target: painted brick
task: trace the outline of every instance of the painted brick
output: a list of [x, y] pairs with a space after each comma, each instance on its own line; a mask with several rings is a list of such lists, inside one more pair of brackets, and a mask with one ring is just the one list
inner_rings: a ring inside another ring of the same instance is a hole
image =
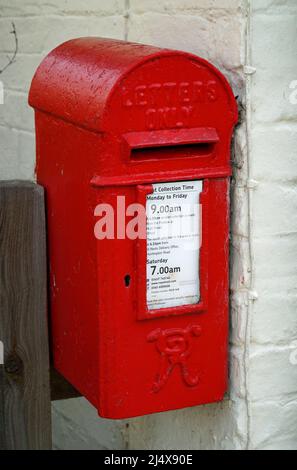
[[[32, 54], [34, 55], [22, 54], [18, 54], [17, 60], [10, 65], [3, 73], [1, 76], [1, 79], [4, 84], [4, 88], [8, 91], [22, 91], [27, 94], [30, 86], [31, 81], [36, 69], [40, 63], [44, 55]], [[7, 64], [7, 53], [2, 53], [0, 56], [0, 68]], [[26, 96], [23, 98], [26, 100]]]
[[246, 238], [233, 235], [230, 241], [231, 254], [230, 259], [231, 257], [230, 263], [232, 267], [230, 283], [230, 286], [233, 291], [245, 289], [249, 289], [251, 281], [251, 265], [249, 251], [249, 240]]
[[232, 293], [230, 311], [231, 309], [231, 326], [230, 330], [231, 338], [232, 343], [236, 345], [241, 345], [245, 344], [246, 338], [246, 324], [248, 316], [249, 296], [247, 289], [242, 291], [236, 291]]
[[[14, 179], [18, 178], [18, 135], [17, 131], [4, 127], [0, 125], [0, 156], [1, 180], [5, 180]], [[0, 111], [2, 106], [4, 106], [0, 104]]]
[[286, 8], [297, 8], [296, 0], [253, 0], [251, 7], [252, 7], [253, 11], [259, 11], [259, 10], [266, 13], [269, 13], [270, 9], [273, 11], [278, 8], [278, 11], [283, 12], [285, 7]]
[[289, 346], [293, 339], [297, 339], [297, 317], [296, 313], [297, 309], [297, 292], [289, 294], [281, 290], [276, 291], [278, 292], [260, 293], [258, 300], [254, 303], [252, 328], [251, 335], [252, 341], [264, 344], [283, 344]]
[[297, 238], [295, 233], [277, 237], [267, 237], [259, 239], [255, 239], [253, 243], [254, 271], [254, 278], [256, 289], [259, 295], [279, 292], [292, 294], [297, 292], [297, 273], [295, 261], [297, 258]]
[[35, 134], [27, 132], [19, 131], [18, 148], [19, 173], [19, 178], [32, 181], [35, 180]]
[[[231, 181], [233, 186], [235, 185], [242, 188], [246, 187], [249, 176], [248, 171], [249, 173], [248, 151], [249, 145], [246, 125], [245, 120], [242, 125], [236, 127], [236, 131], [234, 135], [233, 142], [232, 152], [231, 156], [233, 165], [232, 172], [233, 173]], [[246, 219], [246, 213], [242, 216]], [[244, 112], [242, 118], [244, 121]], [[231, 204], [235, 203], [231, 200]], [[240, 94], [243, 94], [242, 89]], [[235, 222], [238, 222], [237, 218]], [[240, 98], [244, 98], [243, 96]]]
[[257, 70], [252, 79], [253, 86], [251, 90], [252, 108], [254, 112], [254, 122], [256, 126], [258, 122], [271, 122], [279, 120], [296, 120], [297, 116], [297, 107], [291, 104], [289, 98], [291, 91], [289, 87], [291, 81], [297, 79], [297, 63], [296, 59], [297, 41], [297, 26], [296, 15], [289, 14], [273, 15], [259, 14], [255, 16], [252, 27], [252, 39], [258, 47], [253, 47], [252, 60], [252, 64]]
[[157, 0], [130, 0], [130, 6], [131, 10], [137, 13], [144, 13], [148, 11], [167, 12], [183, 11], [184, 12], [198, 10], [220, 10], [224, 9], [229, 10], [236, 9], [240, 7], [242, 2], [239, 0], [194, 0], [167, 0], [163, 1]]
[[236, 69], [240, 66], [241, 60], [241, 54], [240, 47], [230, 49], [228, 45], [233, 42], [241, 44], [241, 28], [238, 16], [220, 17], [214, 22], [212, 16], [207, 14], [203, 16], [193, 15], [189, 16], [180, 14], [176, 15], [170, 15], [154, 13], [146, 13], [141, 15], [136, 15], [132, 14], [129, 20], [129, 32], [128, 39], [134, 41], [149, 43], [160, 46], [190, 51], [212, 61], [222, 69]]
[[124, 435], [122, 431], [124, 427], [124, 422], [102, 419], [98, 417], [96, 409], [89, 404], [84, 398], [76, 398], [53, 402], [52, 409], [53, 433], [53, 444], [55, 449], [79, 450], [88, 449], [92, 450], [105, 449], [120, 449], [125, 447]]
[[[253, 129], [252, 136], [252, 142], [251, 147], [256, 156], [253, 162], [253, 177], [257, 180], [282, 181], [295, 181], [297, 176], [297, 162], [295, 150], [297, 147], [297, 123], [290, 122], [267, 126], [260, 125]], [[296, 114], [297, 112], [297, 104], [296, 107]]]
[[[282, 404], [270, 402], [266, 403], [255, 403], [251, 405], [251, 410], [253, 418], [251, 424], [252, 446], [254, 449], [267, 450], [297, 450], [297, 401], [286, 404]], [[265, 425], [269, 422], [269, 426]]]
[[242, 400], [232, 401], [227, 399], [221, 403], [180, 410], [169, 413], [162, 413], [143, 417], [130, 420], [129, 431], [129, 436], [130, 448], [135, 449], [164, 449], [168, 450], [173, 449], [179, 450], [198, 449], [241, 449], [244, 445], [246, 426], [245, 404]]
[[12, 92], [5, 89], [4, 92], [4, 104], [0, 106], [0, 125], [5, 126], [9, 128], [15, 128], [23, 130], [33, 131], [34, 127], [34, 114], [32, 109], [28, 106], [27, 101], [27, 95], [24, 93]]
[[296, 398], [297, 390], [297, 366], [290, 363], [290, 357], [293, 348], [289, 346], [280, 347], [275, 346], [265, 347], [253, 347], [254, 352], [250, 355], [249, 374], [249, 391], [252, 401], [267, 401], [274, 400], [280, 403], [287, 403]]
[[297, 294], [297, 275], [295, 265], [297, 250], [297, 235], [296, 216], [297, 192], [295, 186], [297, 168], [295, 154], [297, 139], [296, 127], [297, 121], [297, 106], [290, 103], [290, 84], [297, 76], [296, 52], [297, 42], [297, 3], [292, 0], [255, 0], [252, 4], [251, 29], [252, 65], [256, 67], [256, 72], [251, 78], [251, 130], [249, 146], [250, 156], [249, 166], [251, 178], [258, 181], [258, 186], [250, 193], [253, 273], [253, 288], [258, 295], [251, 308], [252, 316], [250, 320], [250, 357], [248, 373], [248, 385], [250, 401], [250, 447], [257, 449], [296, 449], [296, 428], [297, 366], [290, 361], [291, 355], [295, 357], [297, 332], [296, 310]]
[[22, 0], [21, 2], [18, 0], [2, 0], [0, 10], [2, 16], [30, 16], [37, 15], [41, 16], [50, 14], [71, 15], [77, 14], [82, 15], [87, 15], [92, 14], [103, 15], [119, 13], [123, 12], [125, 5], [125, 0], [75, 0], [37, 0], [33, 1], [29, 0]]
[[249, 231], [249, 227], [248, 220], [246, 216], [248, 209], [248, 205], [247, 194], [248, 190], [246, 186], [231, 185], [231, 199], [232, 203], [231, 210], [231, 231], [233, 236], [248, 237]]
[[246, 388], [245, 365], [245, 352], [243, 347], [238, 347], [234, 346], [230, 348], [229, 359], [229, 394], [231, 398], [235, 400], [239, 398], [243, 400], [246, 396]]
[[[74, 16], [70, 17], [54, 16], [33, 17], [17, 18], [14, 21], [17, 34], [19, 41], [19, 53], [32, 53], [43, 54], [48, 52], [63, 42], [76, 37], [87, 36], [97, 36], [118, 38], [122, 38], [124, 33], [124, 18], [121, 16], [104, 16], [100, 17], [92, 16]], [[0, 19], [0, 42], [4, 51], [9, 52], [13, 49], [14, 45], [12, 35], [8, 33], [11, 29], [11, 22], [4, 18]]]
[[[254, 229], [254, 237], [260, 237], [269, 235], [284, 234], [291, 232], [297, 232], [297, 217], [292, 214], [297, 214], [297, 190], [295, 182], [291, 184], [264, 182], [258, 185], [252, 193], [253, 207], [252, 221]], [[265, 200], [265, 204], [261, 203]]]

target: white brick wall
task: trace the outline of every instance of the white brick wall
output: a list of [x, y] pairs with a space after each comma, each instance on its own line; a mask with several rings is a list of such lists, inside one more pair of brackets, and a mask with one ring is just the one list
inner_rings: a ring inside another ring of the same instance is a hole
[[0, 173], [2, 179], [34, 179], [34, 171], [35, 161], [33, 147], [34, 130], [33, 111], [27, 106], [27, 94], [33, 74], [38, 65], [46, 54], [60, 43], [72, 38], [82, 36], [100, 36], [124, 39], [126, 25], [124, 0], [34, 0], [2, 0], [0, 6], [0, 70], [7, 64], [7, 57], [14, 49], [14, 38], [10, 32], [12, 28], [11, 23], [14, 22], [18, 39], [18, 49], [17, 60], [0, 75], [0, 79], [4, 85], [4, 105], [0, 105], [0, 128], [5, 135], [0, 145], [5, 149], [11, 146], [11, 135], [18, 150], [11, 158], [5, 151], [0, 152]]
[[270, 449], [274, 448], [289, 449], [297, 449], [297, 366], [290, 363], [293, 342], [297, 337], [297, 270], [296, 266], [297, 246], [297, 174], [296, 159], [297, 137], [297, 106], [290, 103], [289, 96], [291, 91], [288, 84], [297, 79], [297, 4], [295, 0], [258, 0], [253, 3], [251, 19], [250, 56], [252, 65], [256, 68], [256, 73], [250, 78], [250, 93], [251, 113], [249, 122], [250, 144], [250, 177], [257, 182], [256, 188], [251, 191], [250, 200], [251, 207], [250, 218], [252, 241], [253, 274], [252, 287], [257, 293], [258, 299], [254, 302], [251, 310], [249, 375], [248, 384], [251, 403], [250, 408], [250, 444], [253, 448]]
[[[54, 448], [125, 448], [194, 449], [297, 448], [297, 366], [290, 363], [290, 355], [295, 347], [293, 341], [297, 339], [297, 224], [296, 220], [297, 198], [297, 106], [290, 103], [290, 82], [297, 79], [297, 5], [296, 0], [11, 0], [0, 0], [0, 69], [4, 66], [14, 46], [10, 22], [15, 24], [19, 46], [16, 60], [0, 77], [4, 84], [4, 104], [0, 106], [0, 170], [2, 179], [34, 179], [34, 140], [33, 113], [27, 104], [28, 88], [34, 71], [44, 55], [61, 42], [73, 37], [89, 35], [119, 38], [191, 51], [210, 60], [226, 74], [243, 105], [242, 123], [237, 129], [234, 144], [234, 176], [232, 190], [230, 385], [229, 397], [223, 403], [132, 419], [125, 422], [112, 422], [98, 418], [95, 410], [82, 398], [53, 404]], [[255, 75], [247, 75], [245, 65], [256, 67]]]
[[89, 404], [84, 398], [62, 400], [53, 403], [52, 410], [53, 448], [61, 450], [82, 450], [87, 449], [91, 450], [122, 449], [126, 448], [127, 442], [126, 443], [125, 424], [119, 421], [115, 421], [99, 418], [96, 409]]

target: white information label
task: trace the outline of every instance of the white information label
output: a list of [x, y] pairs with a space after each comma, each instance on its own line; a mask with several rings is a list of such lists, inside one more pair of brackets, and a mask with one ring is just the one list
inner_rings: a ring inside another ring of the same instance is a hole
[[202, 181], [186, 181], [170, 183], [161, 183], [153, 184], [154, 192], [147, 196], [146, 208], [147, 212], [147, 305], [149, 310], [199, 303], [200, 294], [199, 269], [200, 227], [200, 216], [199, 195], [202, 190]]

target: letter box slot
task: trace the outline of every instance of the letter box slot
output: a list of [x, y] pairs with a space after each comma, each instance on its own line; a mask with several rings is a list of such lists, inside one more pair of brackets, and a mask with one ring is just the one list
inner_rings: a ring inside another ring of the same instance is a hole
[[214, 149], [214, 143], [200, 143], [198, 144], [186, 144], [168, 145], [160, 147], [155, 147], [135, 148], [131, 150], [131, 160], [136, 160], [138, 161], [150, 159], [171, 158], [201, 157], [208, 157], [213, 153]]
[[132, 161], [139, 161], [166, 159], [175, 159], [191, 157], [214, 157], [215, 146], [219, 139], [216, 129], [212, 128], [193, 128], [189, 129], [151, 131], [135, 133], [130, 133], [123, 136], [127, 142], [131, 150], [130, 157]]

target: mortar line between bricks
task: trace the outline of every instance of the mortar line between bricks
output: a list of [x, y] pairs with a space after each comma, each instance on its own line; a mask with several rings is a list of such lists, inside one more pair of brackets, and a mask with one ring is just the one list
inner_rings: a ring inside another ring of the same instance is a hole
[[291, 16], [291, 15], [296, 13], [296, 8], [295, 6], [289, 7], [291, 6], [285, 6], [286, 10], [284, 14], [284, 12], [283, 5], [279, 5], [278, 11], [276, 7], [275, 10], [271, 9], [272, 8], [258, 10], [254, 10], [254, 15], [257, 16], [262, 16], [266, 18], [268, 18], [278, 16], [279, 16], [281, 12], [283, 16]]
[[[41, 57], [42, 59], [44, 53], [47, 53], [44, 51], [37, 52], [23, 51], [18, 51], [18, 58], [21, 56], [26, 56], [24, 57], [31, 56], [39, 56], [41, 60]], [[4, 56], [7, 54], [11, 54], [11, 49], [8, 50], [2, 49], [1, 48], [0, 57], [3, 56]], [[15, 63], [14, 61], [13, 63]]]
[[256, 123], [257, 131], [259, 127], [259, 123], [263, 128], [268, 127], [274, 127], [279, 125], [280, 124], [284, 125], [285, 124], [289, 125], [290, 127], [293, 125], [297, 125], [296, 119], [297, 111], [295, 115], [285, 117], [281, 117], [276, 119], [272, 121], [267, 121], [257, 120], [254, 125], [254, 127]]
[[[266, 397], [264, 398], [260, 398], [252, 401], [253, 405], [265, 404], [266, 405], [277, 405], [280, 407], [284, 407], [289, 406], [293, 404], [297, 404], [297, 400], [295, 399], [290, 400], [290, 397], [291, 394], [287, 395], [287, 396], [289, 399], [289, 400], [283, 400], [283, 402], [282, 403], [281, 398], [282, 397], [278, 396], [274, 399], [270, 397], [271, 398], [266, 399]], [[292, 391], [292, 395], [294, 394], [295, 397], [295, 392], [293, 392]]]
[[[4, 85], [4, 90], [7, 94], [7, 92], [10, 94], [27, 95], [28, 95], [28, 91], [24, 90], [16, 89], [12, 89], [8, 87], [5, 87], [5, 83]], [[4, 100], [4, 106], [5, 104], [5, 98]]]
[[295, 230], [291, 231], [283, 232], [274, 232], [258, 235], [254, 235], [254, 240], [259, 241], [264, 240], [266, 241], [270, 239], [281, 238], [286, 238], [292, 236], [296, 237], [297, 231]]
[[124, 38], [127, 42], [128, 39], [129, 33], [129, 28], [130, 10], [130, 0], [125, 0], [125, 5], [124, 22], [125, 22], [124, 27]]
[[[288, 176], [278, 177], [273, 178], [269, 175], [263, 175], [265, 176], [257, 177], [256, 182], [257, 180], [257, 188], [252, 188], [250, 187], [246, 184], [234, 184], [234, 188], [239, 189], [247, 190], [252, 192], [257, 190], [257, 189], [261, 184], [261, 188], [269, 186], [271, 187], [272, 186], [276, 187], [281, 188], [287, 191], [291, 189], [296, 189], [296, 187], [297, 177], [289, 175]], [[291, 188], [291, 185], [293, 185], [293, 188]], [[269, 178], [269, 181], [266, 180]]]
[[[132, 15], [142, 17], [140, 16], [150, 15], [163, 16], [172, 17], [177, 15], [180, 17], [184, 16], [189, 17], [195, 16], [196, 17], [204, 17], [207, 10], [206, 8], [204, 9], [177, 9], [158, 11], [159, 10], [140, 11], [134, 10]], [[234, 16], [241, 14], [235, 9], [219, 8], [215, 8], [217, 9], [212, 10], [213, 15], [212, 18], [215, 19], [222, 18], [226, 18], [230, 17], [230, 13], [234, 12]]]
[[103, 14], [99, 12], [90, 12], [92, 13], [84, 12], [76, 14], [71, 14], [64, 13], [66, 14], [53, 13], [33, 15], [27, 15], [15, 16], [17, 15], [9, 16], [0, 16], [0, 22], [5, 20], [9, 21], [13, 20], [25, 22], [23, 21], [27, 19], [33, 20], [31, 19], [48, 19], [50, 18], [55, 19], [59, 18], [60, 19], [74, 19], [72, 18], [78, 19], [91, 18], [91, 17], [99, 19], [104, 18], [104, 19], [109, 18], [121, 17], [123, 15], [123, 11], [119, 11], [119, 12]]
[[13, 126], [5, 125], [0, 123], [0, 128], [7, 130], [9, 130], [24, 133], [32, 135], [30, 136], [35, 136], [35, 134], [33, 130], [31, 131], [27, 129], [19, 128]]
[[[264, 352], [262, 353], [266, 353], [268, 349], [273, 352], [277, 351], [281, 352], [282, 351], [286, 351], [291, 348], [290, 343], [291, 345], [291, 339], [286, 339], [282, 338], [284, 339], [278, 339], [280, 340], [275, 339], [272, 341], [268, 341], [262, 342], [255, 340], [251, 341], [251, 343], [254, 347], [253, 354], [252, 352], [251, 357], [253, 357], [258, 354]], [[297, 294], [294, 298], [295, 301], [297, 298]]]

